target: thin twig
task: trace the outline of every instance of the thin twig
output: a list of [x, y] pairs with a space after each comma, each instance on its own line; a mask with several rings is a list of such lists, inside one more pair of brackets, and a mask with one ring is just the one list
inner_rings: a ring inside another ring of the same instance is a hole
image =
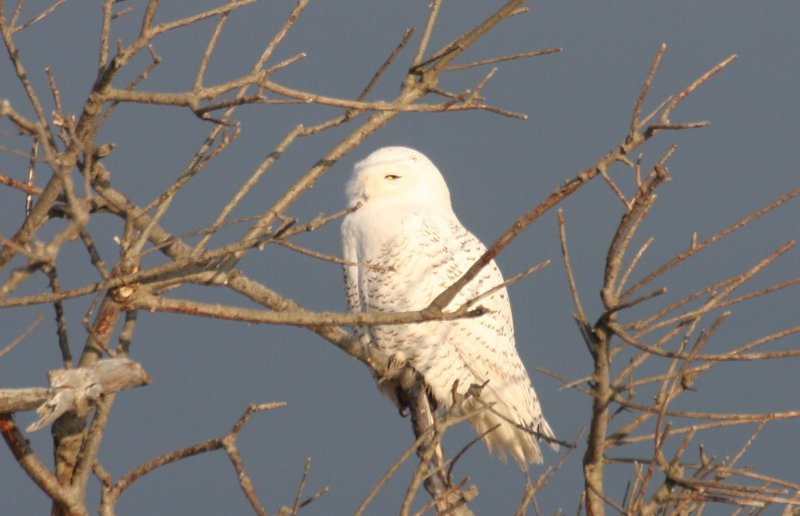
[[1, 349], [0, 350], [0, 358], [1, 358], [20, 344], [27, 338], [44, 319], [43, 314], [38, 314], [32, 323], [19, 335], [15, 338], [8, 344]]
[[125, 474], [110, 488], [103, 491], [100, 510], [100, 514], [113, 514], [118, 497], [128, 488], [140, 478], [157, 469], [188, 457], [225, 448], [237, 469], [241, 486], [257, 513], [262, 514], [267, 514], [252, 491], [252, 484], [243, 469], [239, 469], [242, 463], [236, 461], [236, 457], [230, 454], [230, 449], [235, 450], [235, 441], [252, 414], [285, 406], [286, 402], [273, 402], [255, 405], [251, 405], [236, 422], [228, 433], [221, 437], [211, 439], [180, 449], [169, 452], [153, 458], [132, 469]]
[[783, 195], [771, 203], [748, 215], [737, 222], [717, 232], [701, 242], [691, 246], [690, 248], [676, 256], [661, 266], [656, 269], [638, 282], [626, 290], [620, 297], [622, 299], [626, 298], [681, 262], [701, 251], [735, 231], [749, 224], [764, 215], [779, 207], [788, 201], [800, 195], [800, 186]]
[[310, 470], [311, 464], [311, 459], [309, 456], [306, 461], [300, 483], [298, 486], [294, 502], [292, 509], [292, 514], [297, 514], [300, 507], [301, 499]]
[[[69, 343], [66, 318], [64, 310], [63, 302], [59, 300], [52, 303], [56, 318], [56, 330], [58, 337], [59, 348], [64, 368], [72, 368], [72, 358]], [[47, 266], [43, 270], [48, 277], [52, 292], [57, 294], [61, 289], [57, 269], [55, 266]]]
[[433, 0], [429, 5], [430, 11], [416, 54], [412, 62], [412, 66], [418, 66], [421, 64], [426, 51], [436, 22], [441, 8], [442, 2], [441, 0]]
[[416, 31], [416, 29], [412, 27], [405, 30], [401, 40], [383, 63], [373, 75], [371, 79], [356, 98], [357, 101], [362, 101], [366, 98], [385, 71], [389, 68], [399, 54], [406, 46]]
[[451, 65], [445, 68], [445, 71], [455, 71], [467, 69], [506, 61], [524, 59], [559, 53], [564, 50], [561, 48], [551, 48], [542, 50], [523, 52], [504, 56], [500, 56], [458, 65]]
[[642, 123], [647, 123], [646, 121], [640, 122], [639, 118], [644, 102], [662, 58], [666, 50], [666, 44], [662, 43], [654, 58], [645, 80], [645, 81], [635, 104], [630, 126], [630, 131], [633, 133], [639, 131], [640, 125]]
[[707, 81], [737, 59], [737, 54], [732, 54], [703, 74], [673, 97], [670, 103], [665, 107], [659, 120], [661, 124], [669, 124], [669, 117], [674, 108], [701, 85]]
[[[421, 444], [428, 436], [424, 434], [417, 437], [415, 441], [392, 465], [387, 471], [376, 483], [354, 513], [355, 516], [362, 516], [367, 508], [383, 487], [394, 475], [405, 462], [414, 454]], [[429, 431], [432, 431], [432, 427]]]
[[[9, 177], [4, 175], [0, 175], [0, 184], [4, 184], [11, 187], [26, 193], [30, 195], [34, 195], [36, 196], [41, 195], [42, 189], [32, 185], [21, 182]], [[27, 199], [26, 201], [26, 212], [27, 210]]]
[[465, 310], [473, 306], [480, 301], [500, 290], [507, 287], [551, 264], [549, 259], [532, 266], [508, 279], [499, 284], [492, 287], [486, 291], [468, 300], [462, 304], [459, 310]]
[[583, 324], [589, 323], [582, 305], [574, 276], [568, 251], [565, 224], [563, 210], [559, 209], [557, 213], [557, 217], [559, 229], [559, 235], [561, 246], [562, 255], [564, 262], [565, 270], [570, 291], [576, 311], [578, 323]]
[[56, 2], [51, 5], [43, 11], [31, 19], [18, 26], [12, 28], [12, 34], [23, 30], [41, 21], [48, 16], [62, 5], [64, 4], [66, 0], [56, 0]]

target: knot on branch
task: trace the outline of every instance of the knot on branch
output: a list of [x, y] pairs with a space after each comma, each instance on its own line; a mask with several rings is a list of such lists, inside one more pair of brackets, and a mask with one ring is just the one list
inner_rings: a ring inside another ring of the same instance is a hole
[[48, 399], [36, 409], [39, 419], [27, 427], [25, 431], [32, 432], [38, 430], [54, 421], [65, 412], [72, 410], [85, 413], [102, 395], [114, 393], [122, 390], [149, 384], [152, 380], [139, 363], [127, 358], [113, 358], [98, 361], [91, 366], [74, 369], [62, 369], [50, 371], [48, 376], [51, 389]]

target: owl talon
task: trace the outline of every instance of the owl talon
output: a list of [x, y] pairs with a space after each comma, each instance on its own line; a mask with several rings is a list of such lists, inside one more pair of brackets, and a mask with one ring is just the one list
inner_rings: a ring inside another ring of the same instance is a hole
[[398, 370], [404, 368], [407, 364], [407, 359], [406, 355], [402, 352], [396, 352], [389, 357], [388, 362], [388, 366], [389, 370]]
[[395, 387], [395, 395], [397, 407], [400, 416], [406, 418], [410, 413], [408, 399], [406, 393], [399, 387]]
[[459, 381], [457, 378], [453, 383], [451, 390], [451, 396], [453, 403], [453, 407], [459, 407], [466, 397], [458, 392]]
[[482, 391], [489, 382], [489, 380], [487, 380], [481, 384], [471, 384], [464, 396], [466, 398], [472, 397], [479, 398]]

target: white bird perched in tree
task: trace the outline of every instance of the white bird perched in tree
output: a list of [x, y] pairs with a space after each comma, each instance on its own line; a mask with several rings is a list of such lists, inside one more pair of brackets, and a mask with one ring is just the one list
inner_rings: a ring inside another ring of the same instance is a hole
[[[486, 250], [485, 246], [460, 223], [452, 209], [449, 191], [442, 175], [433, 163], [420, 152], [404, 147], [385, 147], [374, 152], [356, 165], [347, 189], [349, 206], [358, 208], [343, 220], [342, 235], [347, 302], [352, 311], [373, 312], [394, 312], [419, 310], [427, 307], [434, 298], [459, 278]], [[507, 452], [523, 467], [525, 463], [542, 463], [537, 437], [555, 437], [543, 416], [537, 396], [516, 350], [511, 310], [506, 288], [500, 288], [476, 302], [488, 312], [475, 318], [396, 325], [371, 326], [363, 330], [362, 336], [396, 360], [410, 364], [424, 379], [431, 400], [439, 407], [450, 408], [454, 404], [453, 387], [457, 381], [457, 392], [463, 396], [472, 385], [484, 385], [479, 399], [492, 407], [475, 415], [469, 420], [480, 434], [491, 430], [483, 439], [489, 450], [496, 450], [504, 459]], [[463, 289], [447, 307], [454, 309], [503, 283], [503, 277], [493, 260]], [[379, 382], [380, 389], [403, 408], [392, 380]], [[482, 407], [476, 398], [467, 396], [459, 410], [466, 414]], [[557, 450], [559, 446], [551, 441], [551, 447]]]

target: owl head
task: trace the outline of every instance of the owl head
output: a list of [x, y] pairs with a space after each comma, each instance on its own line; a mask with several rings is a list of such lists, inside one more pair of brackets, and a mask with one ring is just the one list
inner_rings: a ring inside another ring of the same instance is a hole
[[366, 158], [355, 165], [353, 175], [347, 186], [348, 205], [352, 207], [360, 203], [363, 205], [377, 203], [401, 203], [418, 205], [446, 215], [452, 214], [452, 210], [449, 191], [442, 175], [435, 165], [423, 154], [411, 148], [395, 146], [382, 148], [375, 151]]

